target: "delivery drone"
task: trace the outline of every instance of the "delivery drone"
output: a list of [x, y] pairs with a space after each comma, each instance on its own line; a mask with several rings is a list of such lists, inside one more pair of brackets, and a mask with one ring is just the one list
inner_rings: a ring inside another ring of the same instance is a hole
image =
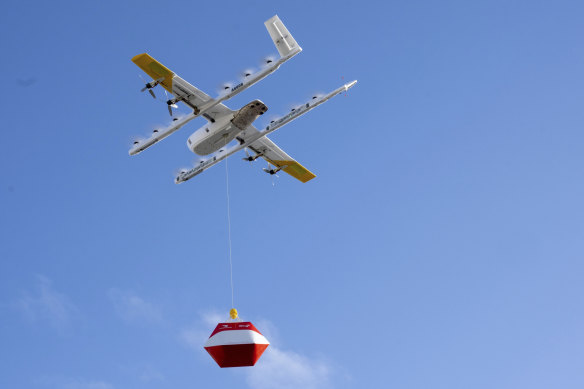
[[[146, 83], [142, 91], [148, 90], [152, 97], [156, 98], [152, 89], [159, 85], [174, 96], [166, 101], [170, 115], [174, 115], [172, 109], [177, 107], [176, 103], [181, 102], [192, 108], [193, 112], [180, 118], [175, 118], [169, 127], [162, 129], [155, 129], [148, 139], [134, 142], [128, 154], [136, 155], [175, 132], [192, 120], [201, 116], [209, 122], [193, 133], [187, 140], [187, 147], [197, 155], [207, 156], [191, 168], [181, 170], [175, 179], [177, 184], [188, 180], [240, 150], [245, 149], [247, 157], [243, 159], [252, 162], [261, 157], [268, 162], [268, 167], [262, 170], [272, 175], [281, 170], [303, 182], [310, 180], [316, 176], [292, 158], [266, 136], [314, 108], [355, 85], [357, 81], [350, 82], [323, 96], [315, 96], [308, 102], [299, 107], [293, 109], [287, 115], [272, 121], [265, 129], [259, 130], [251, 124], [268, 110], [266, 105], [259, 100], [254, 100], [238, 110], [232, 110], [221, 103], [245, 90], [276, 70], [284, 63], [302, 51], [302, 50], [276, 14], [264, 23], [280, 55], [279, 59], [266, 59], [262, 70], [256, 73], [246, 72], [242, 82], [234, 86], [225, 86], [219, 96], [214, 99], [177, 75], [146, 53], [135, 56], [132, 61], [151, 77], [152, 81]], [[231, 145], [233, 140], [238, 141]]]

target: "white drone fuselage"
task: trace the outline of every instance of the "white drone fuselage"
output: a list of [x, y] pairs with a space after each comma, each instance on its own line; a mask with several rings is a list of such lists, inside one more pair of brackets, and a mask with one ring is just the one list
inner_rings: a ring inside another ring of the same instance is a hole
[[187, 140], [187, 147], [194, 153], [202, 156], [210, 154], [224, 147], [255, 121], [258, 116], [263, 115], [267, 110], [266, 105], [259, 100], [254, 100], [239, 110], [223, 117], [219, 120], [214, 122], [210, 122], [193, 133]]

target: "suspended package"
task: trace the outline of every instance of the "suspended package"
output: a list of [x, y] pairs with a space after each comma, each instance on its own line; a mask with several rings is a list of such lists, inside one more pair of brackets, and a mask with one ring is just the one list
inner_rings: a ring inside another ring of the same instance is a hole
[[254, 366], [269, 344], [268, 340], [259, 332], [251, 322], [228, 322], [226, 323], [219, 323], [205, 344], [204, 347], [211, 356], [221, 368], [228, 367], [233, 367]]

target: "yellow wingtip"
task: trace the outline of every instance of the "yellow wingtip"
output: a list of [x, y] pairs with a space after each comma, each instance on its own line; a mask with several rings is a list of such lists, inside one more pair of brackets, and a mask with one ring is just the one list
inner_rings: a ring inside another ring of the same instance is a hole
[[148, 54], [146, 53], [142, 53], [133, 57], [132, 61], [154, 80], [162, 79], [164, 80], [160, 83], [168, 92], [172, 93], [172, 85], [174, 74], [172, 71], [163, 65]]
[[300, 181], [305, 183], [311, 180], [317, 176], [311, 172], [299, 163], [295, 161], [288, 161], [282, 160], [280, 161], [273, 161], [279, 166], [286, 166], [282, 170]]
[[132, 62], [137, 63], [142, 57], [147, 56], [147, 53], [142, 53], [137, 55], [135, 55], [132, 59], [131, 58]]

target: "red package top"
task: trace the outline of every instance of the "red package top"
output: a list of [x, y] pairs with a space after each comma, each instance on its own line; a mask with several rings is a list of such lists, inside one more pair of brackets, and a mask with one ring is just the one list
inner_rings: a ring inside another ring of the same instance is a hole
[[210, 338], [216, 334], [220, 332], [226, 331], [241, 330], [251, 330], [256, 332], [261, 335], [261, 332], [250, 322], [230, 322], [226, 323], [219, 323], [213, 332], [210, 336]]

